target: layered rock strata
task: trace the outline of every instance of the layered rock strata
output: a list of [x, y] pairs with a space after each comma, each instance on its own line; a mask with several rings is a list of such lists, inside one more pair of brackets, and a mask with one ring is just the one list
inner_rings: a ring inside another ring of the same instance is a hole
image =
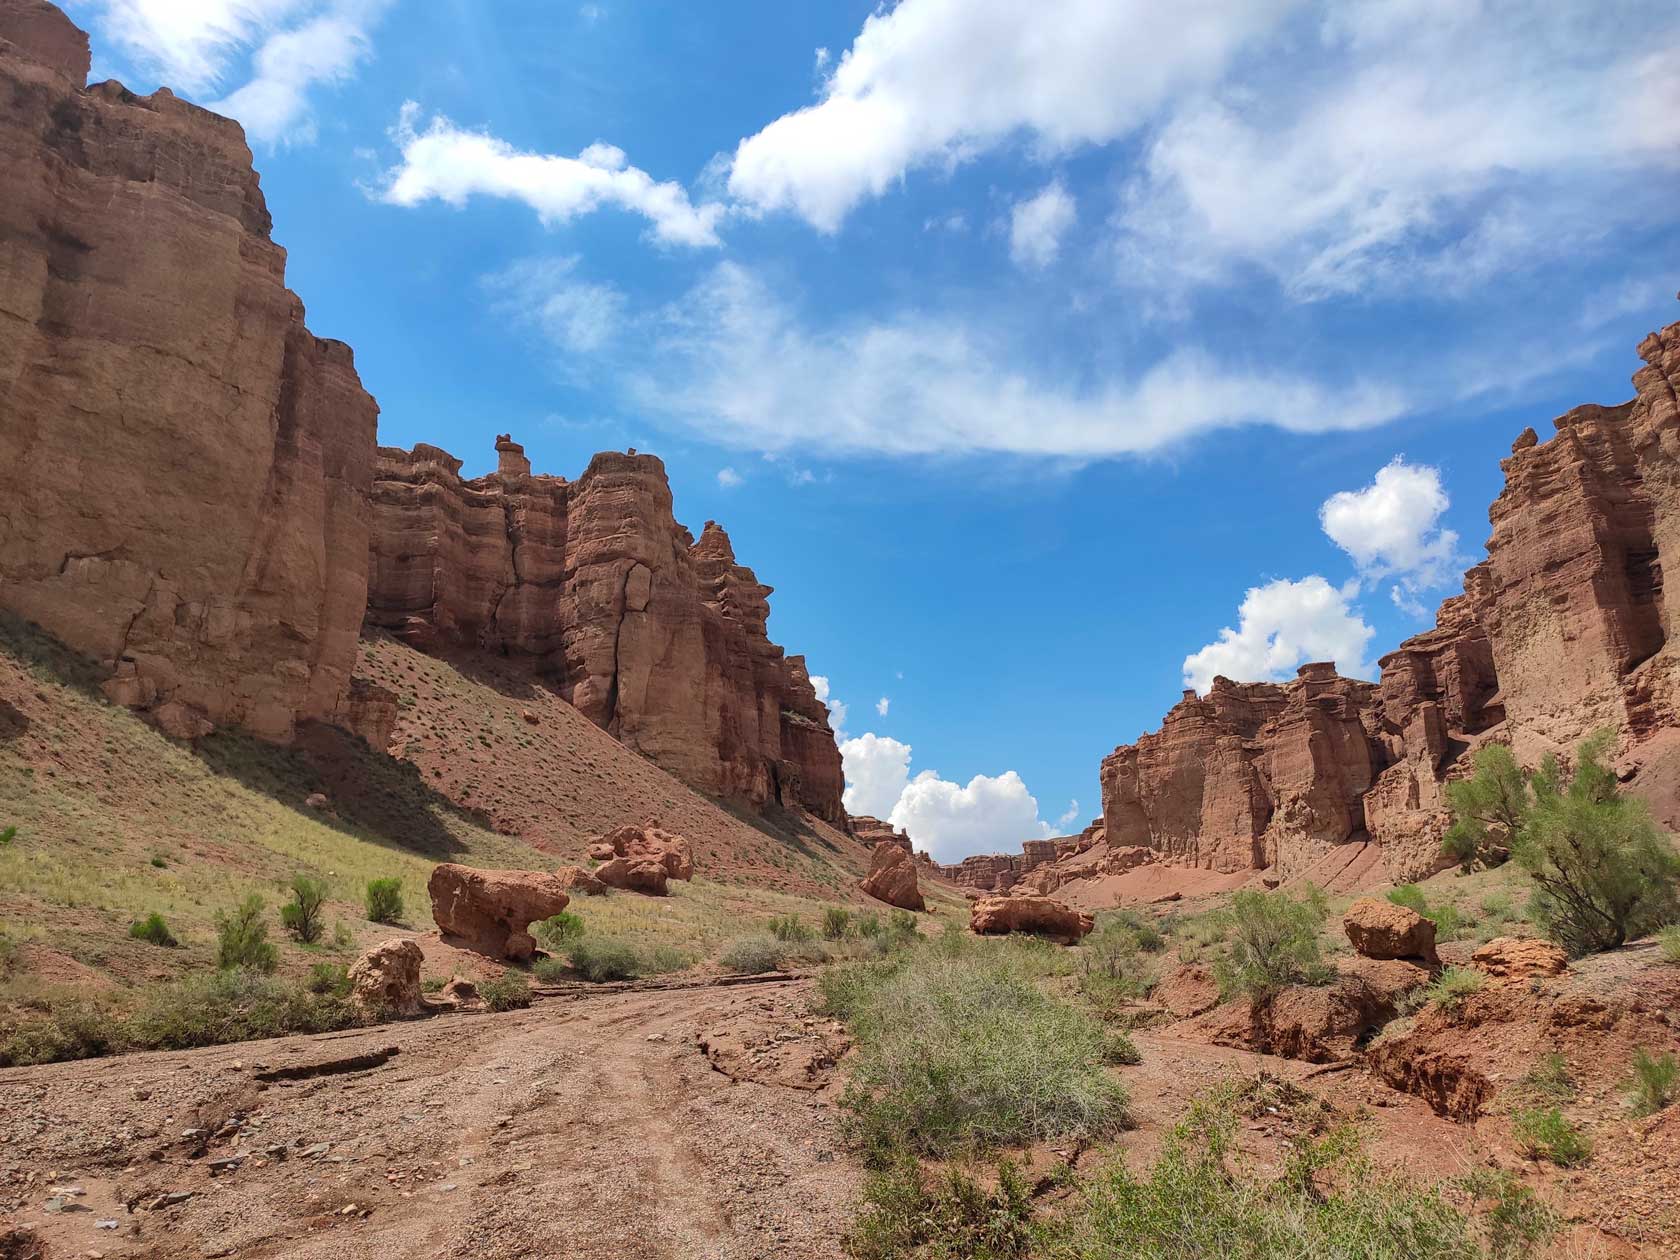
[[372, 492], [373, 517], [367, 621], [427, 651], [460, 648], [526, 656], [553, 674], [566, 698], [597, 724], [690, 784], [715, 794], [803, 808], [832, 821], [842, 820], [840, 759], [825, 707], [816, 697], [802, 657], [787, 655], [767, 637], [769, 588], [736, 560], [726, 532], [708, 521], [698, 542], [675, 521], [664, 465], [653, 455], [600, 453], [576, 481], [532, 473], [520, 447], [507, 436], [497, 439], [498, 471], [476, 479], [461, 478], [461, 462], [435, 447], [380, 448]]

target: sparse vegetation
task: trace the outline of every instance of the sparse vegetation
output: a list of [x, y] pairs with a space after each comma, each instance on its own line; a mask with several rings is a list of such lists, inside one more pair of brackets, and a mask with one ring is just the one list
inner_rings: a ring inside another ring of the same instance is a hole
[[1322, 893], [1311, 889], [1300, 900], [1286, 893], [1245, 890], [1234, 893], [1229, 909], [1229, 930], [1222, 949], [1213, 962], [1213, 973], [1225, 998], [1245, 995], [1261, 1001], [1287, 985], [1328, 983], [1335, 971], [1321, 960], [1319, 933], [1327, 914], [1327, 903]]
[[858, 1260], [908, 1260], [912, 1257], [937, 1257], [946, 1260], [1024, 1260], [1032, 1254], [1033, 1208], [1030, 1188], [1012, 1163], [1002, 1160], [997, 1167], [996, 1188], [988, 1190], [956, 1168], [932, 1174], [924, 1170], [916, 1158], [904, 1156], [869, 1176], [864, 1190], [865, 1212], [843, 1241], [848, 1254]]
[[1527, 1097], [1554, 1102], [1564, 1102], [1573, 1098], [1577, 1090], [1565, 1056], [1560, 1052], [1552, 1051], [1543, 1056], [1518, 1083], [1519, 1088]]
[[0, 830], [0, 847], [9, 846], [15, 841], [18, 830], [15, 825], [10, 825]]
[[1111, 1065], [1132, 1066], [1142, 1063], [1142, 1055], [1130, 1035], [1124, 1031], [1112, 1030], [1107, 1034], [1104, 1046], [1103, 1061]]
[[1590, 1141], [1554, 1107], [1519, 1111], [1513, 1118], [1513, 1132], [1519, 1147], [1528, 1158], [1548, 1160], [1563, 1167], [1576, 1167], [1589, 1161], [1592, 1149]]
[[1099, 1005], [1141, 997], [1152, 988], [1156, 978], [1153, 956], [1165, 947], [1165, 938], [1153, 922], [1133, 911], [1121, 911], [1099, 916], [1096, 929], [1085, 938], [1077, 955], [1081, 991]]
[[128, 932], [131, 938], [165, 948], [176, 948], [179, 943], [160, 914], [153, 912], [144, 918], [133, 922]]
[[221, 969], [237, 968], [271, 973], [278, 964], [278, 950], [268, 939], [268, 927], [263, 917], [266, 904], [261, 896], [253, 892], [232, 912], [216, 916], [218, 943], [217, 963]]
[[1672, 924], [1663, 928], [1658, 934], [1658, 944], [1660, 955], [1665, 963], [1680, 965], [1680, 924]]
[[848, 1133], [874, 1168], [888, 1167], [905, 1152], [938, 1156], [1040, 1139], [1092, 1137], [1114, 1131], [1122, 1122], [1127, 1101], [1124, 1090], [1101, 1070], [1107, 1039], [1102, 1025], [1090, 1015], [1041, 989], [1031, 952], [1014, 942], [977, 942], [958, 932], [880, 960], [831, 968], [820, 977], [823, 1009], [849, 1023], [860, 1051], [845, 1097]]
[[1446, 966], [1430, 984], [1425, 991], [1428, 1000], [1449, 1013], [1456, 1013], [1468, 997], [1481, 989], [1484, 983], [1484, 976], [1479, 972], [1469, 968]]
[[799, 916], [792, 914], [771, 917], [768, 927], [771, 933], [777, 940], [792, 943], [814, 940], [814, 932]]
[[719, 965], [728, 971], [740, 974], [763, 974], [781, 969], [785, 960], [785, 948], [782, 942], [769, 935], [756, 935], [741, 938], [729, 944], [718, 957]]
[[642, 960], [635, 946], [628, 941], [609, 936], [584, 936], [572, 940], [566, 949], [572, 968], [585, 979], [593, 983], [631, 979], [641, 974]]
[[568, 911], [562, 911], [534, 925], [534, 934], [542, 945], [550, 951], [563, 951], [568, 943], [582, 936], [586, 930], [583, 918], [578, 914]]
[[523, 972], [513, 969], [507, 969], [497, 978], [483, 982], [478, 986], [479, 994], [488, 1009], [494, 1012], [503, 1012], [528, 1008], [533, 1002], [529, 981]]
[[347, 996], [351, 988], [346, 966], [340, 963], [326, 962], [319, 962], [311, 965], [309, 976], [305, 986], [313, 993]]
[[1651, 1115], [1664, 1109], [1675, 1100], [1677, 1080], [1680, 1076], [1680, 1063], [1672, 1052], [1651, 1053], [1647, 1048], [1639, 1047], [1632, 1058], [1629, 1094], [1630, 1103], [1635, 1115]]
[[282, 905], [280, 911], [283, 926], [299, 942], [306, 944], [318, 942], [324, 933], [323, 907], [327, 897], [327, 889], [325, 881], [299, 873], [291, 880], [292, 900]]
[[396, 924], [400, 922], [404, 911], [403, 886], [399, 877], [379, 877], [368, 881], [365, 888], [365, 908], [367, 920], [381, 924]]
[[1472, 777], [1448, 783], [1445, 790], [1455, 819], [1443, 840], [1442, 853], [1457, 861], [1466, 874], [1478, 864], [1496, 866], [1507, 860], [1526, 826], [1532, 807], [1528, 778], [1518, 766], [1508, 745], [1489, 743], [1474, 752]]
[[842, 941], [852, 934], [852, 912], [844, 907], [836, 906], [824, 907], [822, 922], [822, 937], [830, 941]]
[[1410, 909], [1436, 925], [1438, 940], [1449, 941], [1457, 939], [1464, 925], [1464, 916], [1457, 906], [1450, 904], [1430, 905], [1423, 890], [1415, 884], [1406, 884], [1391, 890], [1387, 895], [1389, 901]]
[[864, 911], [856, 915], [856, 930], [860, 938], [871, 939], [879, 935], [881, 931], [881, 921], [879, 915], [874, 911]]

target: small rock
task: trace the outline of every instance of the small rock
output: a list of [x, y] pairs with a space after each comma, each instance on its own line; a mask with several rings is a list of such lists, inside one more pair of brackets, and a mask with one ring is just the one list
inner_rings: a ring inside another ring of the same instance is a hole
[[307, 1147], [300, 1152], [300, 1158], [313, 1158], [326, 1155], [331, 1150], [330, 1143], [321, 1142]]
[[116, 1230], [119, 1226], [118, 1221], [113, 1219], [97, 1220], [94, 1227], [101, 1230]]

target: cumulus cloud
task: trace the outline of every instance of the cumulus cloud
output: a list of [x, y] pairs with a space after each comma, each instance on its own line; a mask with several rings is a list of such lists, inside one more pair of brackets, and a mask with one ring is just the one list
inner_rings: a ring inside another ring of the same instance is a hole
[[726, 489], [732, 489], [743, 484], [744, 478], [732, 467], [727, 466], [720, 469], [716, 475], [717, 482], [720, 487]]
[[578, 275], [579, 258], [571, 256], [523, 261], [484, 278], [482, 285], [492, 300], [492, 307], [500, 314], [538, 329], [554, 345], [573, 354], [591, 354], [601, 351], [615, 339], [624, 320], [625, 298], [615, 287], [586, 280]]
[[890, 697], [882, 696], [877, 702], [875, 706], [876, 711], [879, 716], [884, 717], [888, 715], [890, 704]]
[[[95, 18], [100, 34], [117, 46], [140, 70], [240, 121], [253, 141], [266, 144], [304, 142], [315, 136], [310, 97], [311, 88], [346, 81], [372, 52], [370, 33], [392, 0], [193, 0], [102, 0]], [[244, 77], [242, 86], [215, 95]]]
[[575, 157], [525, 152], [488, 133], [461, 128], [440, 114], [422, 127], [420, 105], [406, 101], [391, 134], [401, 153], [401, 161], [385, 173], [375, 195], [392, 205], [416, 206], [434, 198], [458, 208], [474, 195], [508, 198], [527, 204], [547, 226], [561, 224], [608, 205], [646, 217], [654, 239], [661, 244], [706, 247], [720, 244], [716, 229], [724, 208], [714, 203], [694, 205], [682, 185], [674, 181], [657, 182], [644, 171], [629, 164], [624, 151], [600, 141], [589, 145]]
[[1359, 490], [1338, 492], [1325, 501], [1320, 510], [1320, 521], [1325, 533], [1353, 559], [1362, 577], [1372, 579], [1395, 578], [1391, 596], [1406, 611], [1421, 611], [1418, 593], [1450, 584], [1462, 567], [1456, 532], [1440, 527], [1440, 518], [1450, 505], [1437, 468], [1426, 465], [1409, 465], [1399, 456], [1377, 473], [1371, 484]]
[[1076, 218], [1076, 202], [1059, 180], [1046, 187], [1034, 196], [1016, 203], [1012, 208], [1010, 226], [1010, 250], [1012, 259], [1019, 267], [1041, 269], [1054, 262], [1060, 251], [1061, 240]]
[[738, 145], [729, 176], [730, 193], [760, 210], [797, 212], [822, 231], [833, 232], [860, 200], [881, 195], [913, 168], [948, 165], [1020, 135], [1046, 152], [1120, 137], [1144, 121], [1173, 93], [1214, 80], [1237, 48], [1291, 6], [1288, 0], [1206, 0], [1194, 6], [1165, 6], [1150, 0], [1063, 0], [1047, 6], [1008, 0], [903, 0], [871, 15], [826, 82], [818, 104], [784, 115]]
[[829, 709], [831, 726], [837, 738], [843, 738], [848, 711], [846, 703], [836, 698], [831, 697], [829, 680], [826, 676], [810, 675], [810, 680], [817, 698]]
[[1183, 666], [1184, 681], [1202, 695], [1208, 691], [1216, 674], [1238, 681], [1287, 680], [1300, 664], [1310, 661], [1334, 661], [1341, 674], [1370, 679], [1374, 672], [1365, 655], [1375, 631], [1350, 604], [1355, 587], [1336, 588], [1317, 574], [1296, 581], [1280, 579], [1249, 589], [1238, 611], [1238, 628], [1221, 628], [1218, 639], [1186, 657]]
[[1297, 434], [1357, 429], [1383, 423], [1408, 409], [1407, 397], [1395, 386], [1362, 380], [1318, 381], [1190, 348], [1174, 351], [1137, 374], [1115, 374], [1082, 384], [1017, 366], [1014, 347], [957, 319], [911, 311], [823, 328], [810, 326], [774, 287], [737, 262], [723, 262], [683, 299], [670, 306], [623, 372], [634, 405], [714, 439], [765, 452], [807, 447], [834, 453], [934, 454], [988, 452], [1094, 458], [1152, 451], [1200, 434], [1241, 425], [1268, 424]]
[[1056, 832], [1038, 817], [1038, 804], [1017, 772], [1010, 769], [997, 776], [976, 775], [965, 785], [943, 779], [934, 771], [927, 769], [905, 785], [887, 820], [907, 832], [915, 845], [945, 863], [978, 853], [1018, 850], [1024, 840], [1049, 837]]
[[892, 813], [909, 781], [911, 746], [895, 739], [868, 733], [842, 741], [840, 745], [846, 783], [842, 802], [848, 813], [886, 818]]

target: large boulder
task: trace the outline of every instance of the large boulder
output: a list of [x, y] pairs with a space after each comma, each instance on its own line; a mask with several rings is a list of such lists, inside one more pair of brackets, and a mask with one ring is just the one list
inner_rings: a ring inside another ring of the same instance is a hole
[[622, 826], [601, 837], [590, 846], [589, 853], [592, 858], [605, 862], [618, 858], [624, 859], [631, 865], [647, 861], [657, 862], [664, 868], [669, 878], [691, 881], [694, 869], [691, 844], [685, 836], [662, 829], [657, 819], [649, 819], [642, 824]]
[[861, 884], [862, 890], [871, 897], [901, 909], [920, 911], [925, 909], [925, 901], [919, 887], [915, 861], [908, 850], [892, 840], [881, 840], [875, 845], [869, 870]]
[[1471, 956], [1471, 966], [1494, 978], [1524, 978], [1561, 975], [1569, 965], [1565, 951], [1551, 942], [1533, 938], [1498, 937], [1479, 947]]
[[415, 1015], [423, 1009], [421, 986], [422, 951], [414, 941], [402, 939], [390, 939], [374, 947], [355, 962], [348, 971], [352, 999], [366, 1010], [387, 1015]]
[[1438, 962], [1435, 940], [1435, 924], [1413, 910], [1384, 899], [1365, 897], [1354, 901], [1343, 918], [1343, 927], [1353, 948], [1364, 957], [1381, 960], [1415, 958], [1432, 964]]
[[441, 932], [478, 952], [517, 961], [532, 957], [537, 943], [528, 930], [531, 924], [563, 911], [571, 900], [560, 880], [552, 873], [524, 870], [481, 870], [445, 862], [434, 869], [428, 885], [435, 920]]
[[616, 857], [603, 863], [593, 873], [598, 881], [608, 887], [640, 892], [651, 896], [663, 896], [667, 893], [669, 874], [667, 866], [660, 861], [649, 857], [632, 858]]
[[1022, 895], [1010, 897], [983, 897], [971, 905], [970, 930], [978, 934], [997, 935], [1021, 932], [1042, 935], [1068, 943], [1076, 942], [1092, 930], [1095, 921], [1092, 915], [1077, 911], [1060, 902], [1044, 896]]

